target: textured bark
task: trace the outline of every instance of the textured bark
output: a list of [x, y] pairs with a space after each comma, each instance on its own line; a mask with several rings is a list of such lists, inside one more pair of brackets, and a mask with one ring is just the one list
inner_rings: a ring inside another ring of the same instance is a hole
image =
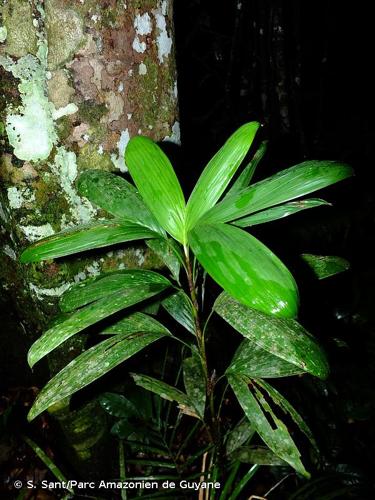
[[[0, 40], [0, 66], [1, 78], [0, 127], [2, 151], [0, 172], [1, 184], [0, 214], [2, 226], [1, 282], [18, 308], [25, 329], [32, 338], [38, 336], [48, 320], [55, 314], [58, 297], [73, 283], [112, 268], [137, 266], [154, 267], [155, 258], [142, 247], [112, 252], [96, 252], [88, 258], [65, 259], [21, 267], [18, 261], [19, 252], [31, 242], [70, 226], [85, 223], [103, 214], [87, 200], [80, 198], [75, 188], [75, 180], [82, 170], [92, 168], [126, 172], [123, 155], [128, 139], [137, 134], [147, 135], [156, 140], [179, 141], [179, 127], [177, 113], [177, 92], [173, 41], [172, 2], [168, 0], [32, 0], [5, 0], [1, 5]], [[80, 440], [64, 408], [62, 421], [70, 440], [82, 459], [90, 459], [95, 437], [86, 435]], [[56, 372], [84, 347], [84, 336], [77, 336], [74, 340], [57, 351], [49, 360], [51, 373]], [[100, 426], [92, 425], [98, 439], [102, 433]], [[79, 429], [86, 425], [80, 420]]]

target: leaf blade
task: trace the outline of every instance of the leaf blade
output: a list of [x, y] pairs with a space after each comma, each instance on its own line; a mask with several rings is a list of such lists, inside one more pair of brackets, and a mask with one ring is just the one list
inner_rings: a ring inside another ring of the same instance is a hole
[[268, 141], [263, 141], [251, 160], [247, 166], [243, 170], [232, 186], [228, 191], [225, 197], [230, 196], [238, 192], [247, 187], [250, 183], [257, 167], [259, 163], [265, 154], [266, 153]]
[[237, 220], [233, 222], [233, 225], [244, 228], [277, 220], [294, 214], [304, 210], [324, 205], [329, 206], [332, 204], [318, 198], [312, 198], [298, 201], [291, 202], [258, 212], [254, 214]]
[[292, 317], [296, 315], [298, 304], [298, 293], [297, 286], [291, 273], [272, 251], [251, 235], [240, 229], [226, 224], [199, 224], [189, 234], [189, 242], [194, 253], [199, 261], [211, 277], [226, 291], [242, 303], [270, 314], [276, 314], [281, 316]]
[[195, 417], [199, 418], [190, 398], [184, 393], [178, 389], [164, 382], [143, 374], [130, 373], [135, 383], [139, 386], [160, 396], [160, 397], [169, 401], [176, 401], [182, 412]]
[[226, 371], [227, 373], [231, 372], [244, 375], [253, 378], [274, 378], [297, 375], [305, 372], [304, 370], [267, 351], [255, 342], [246, 338], [242, 341]]
[[193, 308], [191, 302], [189, 298], [182, 289], [166, 298], [162, 302], [162, 306], [174, 319], [191, 333], [195, 336], [195, 325], [193, 312]]
[[308, 265], [311, 268], [315, 275], [319, 280], [327, 278], [350, 269], [350, 265], [349, 261], [341, 257], [335, 256], [326, 256], [310, 254], [302, 254], [301, 257]]
[[146, 241], [147, 246], [159, 257], [168, 268], [171, 272], [174, 279], [179, 283], [179, 277], [181, 265], [183, 265], [183, 257], [182, 253], [180, 249], [174, 240], [170, 239], [161, 238], [158, 238], [150, 240], [152, 239]]
[[129, 289], [124, 289], [103, 298], [80, 309], [69, 316], [61, 322], [54, 325], [33, 343], [28, 353], [28, 360], [30, 367], [68, 339], [77, 333], [111, 315], [119, 311], [151, 297], [159, 293], [166, 288], [162, 285], [149, 285], [151, 286], [136, 287]]
[[176, 239], [184, 243], [185, 201], [183, 193], [177, 177], [169, 160], [162, 150], [153, 141], [148, 138], [140, 136], [136, 136], [131, 139], [128, 144], [126, 150], [126, 164], [137, 188], [147, 206], [162, 227]]
[[108, 273], [104, 273], [98, 276], [73, 285], [62, 296], [59, 303], [60, 307], [63, 312], [69, 312], [116, 292], [124, 288], [131, 288], [144, 285], [165, 285], [166, 288], [171, 285], [168, 279], [160, 274], [153, 271], [138, 269], [127, 269]]
[[78, 180], [77, 186], [80, 194], [85, 197], [117, 218], [145, 226], [154, 231], [160, 233], [164, 236], [165, 232], [158, 223], [144, 202], [134, 186], [118, 175], [100, 170], [95, 169], [82, 172]]
[[79, 226], [53, 235], [38, 241], [26, 248], [22, 253], [20, 259], [21, 263], [39, 262], [39, 261], [61, 257], [85, 251], [140, 239], [153, 238], [158, 235], [149, 229], [132, 223], [121, 223], [108, 220], [94, 223], [89, 225]]
[[256, 383], [264, 389], [276, 404], [278, 404], [284, 412], [289, 414], [295, 423], [308, 439], [316, 451], [319, 452], [316, 442], [312, 433], [310, 429], [301, 416], [294, 407], [290, 404], [288, 400], [281, 395], [275, 388], [263, 380], [257, 380]]
[[240, 333], [263, 349], [309, 373], [320, 378], [327, 378], [329, 371], [328, 363], [325, 355], [313, 337], [296, 321], [292, 319], [280, 318], [268, 315], [254, 309], [248, 308], [223, 292], [214, 304], [215, 311], [227, 322]]
[[348, 164], [331, 161], [307, 161], [282, 171], [268, 178], [258, 182], [225, 199], [214, 207], [202, 218], [202, 222], [225, 222], [232, 221], [275, 205], [283, 203], [308, 194], [328, 186], [353, 175], [353, 170]]
[[[230, 384], [246, 416], [254, 427], [262, 439], [271, 450], [278, 456], [285, 461], [304, 476], [309, 477], [308, 473], [301, 462], [300, 454], [284, 423], [278, 419], [268, 404], [260, 394], [256, 398], [249, 389], [247, 384], [251, 381], [247, 381], [244, 377], [232, 374], [227, 376]], [[275, 428], [272, 428], [266, 416], [266, 412], [272, 421]]]
[[188, 396], [193, 403], [198, 415], [203, 419], [205, 410], [206, 398], [206, 381], [201, 361], [197, 354], [193, 354], [193, 356], [183, 359], [183, 378], [186, 392]]
[[159, 333], [140, 333], [138, 334], [127, 334], [110, 338], [89, 349], [74, 359], [47, 383], [37, 397], [28, 415], [28, 421], [32, 420], [46, 409], [55, 403], [71, 395], [96, 380], [119, 364], [132, 356], [150, 344], [164, 336]]
[[213, 207], [223, 193], [249, 149], [260, 125], [258, 122], [250, 122], [237, 129], [229, 138], [223, 146], [214, 156], [207, 165], [203, 171], [187, 203], [187, 230], [192, 229], [203, 214]]
[[114, 335], [128, 333], [141, 332], [162, 333], [165, 335], [171, 335], [168, 329], [158, 321], [150, 316], [146, 314], [139, 312], [135, 312], [116, 322], [105, 328], [100, 334], [107, 335]]

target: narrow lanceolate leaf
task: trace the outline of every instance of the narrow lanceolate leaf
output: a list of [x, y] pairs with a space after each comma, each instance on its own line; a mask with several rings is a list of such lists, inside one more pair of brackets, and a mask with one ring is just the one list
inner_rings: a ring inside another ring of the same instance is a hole
[[161, 238], [156, 238], [158, 239], [147, 240], [146, 244], [162, 261], [168, 268], [171, 272], [174, 279], [179, 283], [179, 278], [180, 268], [183, 263], [184, 258], [182, 253], [178, 245], [175, 241], [171, 239]]
[[302, 254], [301, 256], [303, 260], [307, 263], [314, 273], [316, 277], [320, 280], [337, 274], [347, 270], [350, 268], [350, 263], [345, 259], [341, 257], [335, 256], [327, 256], [308, 254]]
[[111, 415], [117, 417], [125, 418], [136, 417], [140, 418], [140, 413], [134, 404], [124, 396], [119, 394], [107, 392], [103, 394], [99, 397], [99, 402], [102, 408], [106, 411]]
[[195, 326], [192, 303], [186, 293], [181, 290], [172, 294], [162, 301], [162, 305], [167, 312], [180, 324], [190, 332], [190, 333], [195, 334]]
[[157, 320], [143, 313], [135, 312], [118, 321], [102, 330], [100, 334], [107, 335], [114, 335], [127, 333], [142, 332], [162, 333], [165, 335], [171, 335], [168, 329]]
[[231, 431], [228, 436], [226, 442], [226, 454], [230, 455], [237, 449], [243, 445], [247, 442], [251, 440], [255, 432], [254, 428], [251, 425], [247, 418], [243, 418]]
[[238, 192], [247, 187], [250, 183], [257, 167], [259, 163], [263, 157], [266, 151], [267, 147], [268, 141], [263, 141], [252, 159], [247, 166], [246, 166], [228, 191], [225, 197], [230, 196]]
[[239, 227], [248, 227], [269, 222], [280, 219], [304, 210], [324, 205], [331, 205], [330, 203], [318, 198], [309, 199], [291, 202], [264, 210], [238, 220], [234, 221], [233, 224]]
[[78, 226], [72, 229], [66, 230], [38, 241], [27, 248], [21, 255], [20, 259], [22, 263], [35, 262], [69, 255], [85, 251], [140, 239], [153, 238], [159, 235], [149, 229], [136, 224], [124, 222], [116, 222], [108, 220], [94, 223], [89, 225]]
[[23, 438], [28, 445], [32, 448], [35, 453], [46, 466], [57, 480], [61, 483], [65, 483], [67, 485], [66, 488], [68, 491], [74, 495], [74, 491], [70, 486], [68, 480], [63, 473], [59, 468], [43, 450], [43, 449], [38, 446], [32, 439], [27, 436], [23, 436]]
[[214, 307], [215, 311], [237, 331], [263, 349], [306, 372], [321, 378], [326, 378], [329, 371], [327, 360], [325, 355], [312, 335], [305, 330], [297, 321], [268, 315], [247, 307], [235, 300], [226, 293], [222, 293], [216, 301]]
[[228, 374], [228, 380], [246, 416], [249, 420], [267, 446], [279, 457], [287, 462], [297, 471], [305, 476], [309, 477], [308, 473], [301, 462], [300, 453], [291, 437], [285, 424], [277, 417], [272, 409], [265, 399], [256, 387], [253, 385], [251, 391], [248, 385], [251, 381], [240, 375]]
[[78, 189], [81, 195], [85, 196], [92, 202], [105, 210], [119, 219], [136, 223], [140, 225], [145, 226], [154, 231], [165, 235], [164, 231], [161, 227], [144, 202], [134, 186], [118, 175], [109, 172], [98, 170], [86, 170], [80, 176], [78, 182]]
[[86, 328], [119, 311], [149, 298], [159, 293], [165, 289], [165, 285], [145, 285], [127, 289], [123, 289], [86, 306], [73, 313], [61, 322], [54, 325], [41, 336], [31, 347], [28, 354], [28, 362], [31, 367], [42, 358], [72, 336]]
[[231, 459], [237, 460], [242, 463], [256, 464], [263, 465], [284, 466], [288, 464], [280, 458], [268, 448], [261, 446], [242, 446], [235, 451], [231, 457]]
[[224, 145], [209, 162], [203, 171], [189, 199], [187, 206], [187, 230], [193, 228], [201, 216], [214, 206], [221, 196], [247, 153], [252, 143], [256, 133], [260, 125], [258, 122], [251, 122], [244, 125], [234, 132]]
[[54, 377], [49, 381], [39, 394], [35, 402], [28, 415], [28, 420], [31, 420], [55, 403], [71, 395], [96, 380], [122, 362], [134, 355], [148, 345], [163, 337], [163, 334], [157, 333], [140, 333], [125, 334], [111, 337], [86, 351], [73, 360]]
[[286, 413], [288, 414], [299, 428], [306, 436], [316, 451], [319, 451], [316, 442], [312, 433], [310, 429], [301, 416], [297, 411], [276, 389], [266, 382], [262, 380], [257, 380], [256, 384], [265, 390], [270, 398]]
[[293, 317], [297, 314], [298, 302], [298, 293], [296, 284], [293, 277], [283, 263], [264, 245], [251, 235], [240, 229], [226, 224], [199, 224], [189, 233], [189, 242], [194, 253], [201, 264], [211, 277], [227, 292], [244, 304], [267, 313], [287, 317]]
[[248, 215], [284, 202], [303, 196], [328, 186], [353, 175], [353, 171], [351, 167], [342, 163], [331, 161], [307, 161], [282, 171], [264, 180], [254, 184], [245, 189], [225, 198], [225, 199], [214, 207], [202, 218], [202, 222], [223, 222], [232, 221]]
[[151, 271], [136, 269], [129, 269], [103, 274], [95, 278], [89, 279], [74, 285], [62, 295], [60, 302], [61, 311], [68, 312], [88, 304], [94, 301], [102, 298], [126, 288], [131, 288], [144, 285], [160, 285], [167, 287], [171, 285], [168, 279], [158, 273]]
[[158, 395], [158, 396], [169, 401], [176, 401], [182, 412], [194, 417], [199, 418], [194, 407], [193, 403], [187, 395], [178, 389], [162, 381], [156, 379], [147, 375], [131, 373], [135, 383], [139, 386]]
[[193, 403], [198, 415], [202, 418], [204, 417], [206, 398], [206, 380], [201, 361], [198, 355], [195, 354], [191, 357], [184, 359], [183, 364], [183, 377], [185, 389], [189, 398]]
[[185, 200], [181, 187], [172, 166], [163, 151], [151, 140], [145, 137], [139, 136], [131, 138], [126, 149], [126, 164], [137, 188], [144, 201], [161, 226], [177, 240], [184, 243]]
[[244, 339], [237, 350], [227, 370], [227, 373], [231, 372], [245, 375], [252, 378], [275, 378], [295, 375], [304, 373], [304, 370], [265, 350], [254, 342], [248, 339]]

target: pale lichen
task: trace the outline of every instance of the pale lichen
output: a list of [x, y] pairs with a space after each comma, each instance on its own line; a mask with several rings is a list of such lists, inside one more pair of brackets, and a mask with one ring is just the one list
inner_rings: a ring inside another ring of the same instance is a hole
[[146, 35], [152, 32], [152, 24], [150, 16], [148, 13], [145, 13], [141, 15], [140, 14], [136, 15], [134, 22], [134, 28], [138, 36], [139, 35]]
[[6, 26], [0, 26], [0, 43], [4, 43], [7, 37], [7, 30]]
[[160, 8], [154, 13], [156, 21], [156, 26], [159, 31], [159, 33], [156, 39], [158, 51], [158, 57], [160, 64], [164, 63], [169, 56], [171, 52], [172, 48], [172, 38], [168, 34], [167, 29], [166, 16], [168, 9], [168, 2], [165, 0], [162, 3]]
[[147, 47], [145, 42], [141, 42], [138, 36], [137, 35], [134, 39], [132, 46], [134, 50], [135, 51], [139, 53], [143, 53], [145, 52]]
[[162, 140], [166, 142], [171, 142], [175, 144], [180, 145], [181, 144], [180, 129], [180, 125], [178, 121], [175, 121], [175, 122], [172, 127], [172, 132], [171, 136], [167, 136]]
[[130, 139], [129, 130], [127, 129], [121, 132], [121, 134], [120, 139], [117, 144], [118, 148], [118, 155], [113, 154], [111, 155], [111, 159], [116, 168], [117, 168], [122, 172], [127, 172], [128, 170], [124, 160], [124, 156], [127, 145]]
[[68, 200], [72, 219], [76, 223], [86, 223], [92, 220], [96, 216], [96, 211], [89, 201], [80, 197], [75, 189], [74, 182], [78, 174], [76, 156], [74, 152], [67, 151], [64, 147], [59, 147], [55, 156], [53, 164], [50, 164], [51, 170], [59, 180], [59, 182]]
[[146, 75], [147, 73], [147, 67], [144, 63], [140, 63], [139, 66], [138, 71], [139, 75]]
[[4, 245], [3, 250], [4, 253], [13, 260], [15, 261], [17, 260], [17, 256], [14, 250], [8, 245]]
[[47, 49], [41, 44], [38, 51], [38, 57], [29, 54], [14, 62], [11, 58], [0, 56], [0, 64], [15, 77], [20, 80], [18, 87], [23, 104], [16, 109], [9, 108], [6, 120], [6, 130], [10, 144], [14, 149], [14, 155], [21, 160], [36, 161], [47, 159], [53, 147], [57, 142], [58, 138], [55, 128], [55, 118], [76, 112], [78, 108], [74, 105], [69, 105], [61, 110], [56, 110], [53, 104], [49, 102], [47, 95], [45, 57]]
[[32, 225], [26, 226], [20, 225], [19, 227], [25, 236], [28, 241], [33, 242], [45, 237], [53, 235], [55, 232], [53, 228], [50, 223], [46, 223], [38, 226]]
[[14, 209], [18, 209], [22, 207], [25, 202], [31, 202], [35, 201], [35, 194], [31, 190], [31, 189], [27, 187], [20, 189], [14, 186], [7, 188], [7, 194], [10, 207]]
[[47, 296], [50, 297], [58, 297], [62, 295], [71, 285], [70, 283], [65, 283], [57, 287], [51, 288], [45, 288], [39, 287], [33, 283], [29, 283], [29, 287], [32, 292], [34, 292], [38, 299], [43, 300], [43, 298]]

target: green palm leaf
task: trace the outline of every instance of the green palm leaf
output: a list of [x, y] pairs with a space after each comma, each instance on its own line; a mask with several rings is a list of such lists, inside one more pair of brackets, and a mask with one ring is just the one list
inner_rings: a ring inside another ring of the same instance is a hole
[[225, 224], [200, 224], [189, 233], [189, 242], [194, 253], [199, 261], [211, 277], [228, 293], [244, 304], [264, 312], [281, 316], [293, 317], [297, 314], [298, 298], [297, 286], [291, 274], [282, 262], [264, 245], [255, 238], [241, 229]]
[[185, 226], [185, 202], [183, 193], [180, 185], [172, 166], [167, 157], [157, 144], [150, 139], [140, 136], [131, 138], [126, 149], [126, 164], [137, 188], [147, 206], [162, 227], [176, 239], [180, 242], [184, 242]]
[[131, 241], [148, 238], [156, 238], [158, 234], [145, 227], [140, 226], [136, 224], [124, 222], [108, 221], [96, 222], [92, 224], [74, 227], [38, 241], [26, 248], [21, 255], [20, 259], [22, 263], [34, 262], [61, 257], [85, 251]]
[[207, 165], [203, 171], [188, 201], [187, 208], [187, 221], [186, 225], [188, 230], [193, 228], [202, 215], [215, 205], [225, 190], [249, 149], [260, 125], [258, 122], [251, 122], [242, 126], [234, 132], [219, 151], [214, 156]]
[[202, 217], [202, 222], [208, 223], [232, 221], [267, 208], [308, 194], [328, 186], [353, 175], [353, 171], [351, 167], [345, 164], [333, 161], [307, 161], [282, 171], [245, 189], [225, 198], [225, 199], [214, 207]]

